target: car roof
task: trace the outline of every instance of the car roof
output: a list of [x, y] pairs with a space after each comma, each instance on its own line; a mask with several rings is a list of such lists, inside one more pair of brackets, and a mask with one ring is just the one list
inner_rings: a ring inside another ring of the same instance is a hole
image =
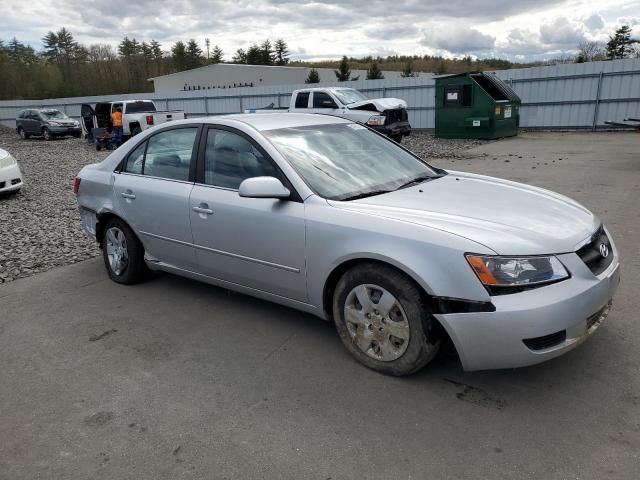
[[297, 90], [299, 92], [307, 92], [324, 91], [328, 91], [349, 90], [355, 90], [354, 88], [350, 87], [311, 87], [309, 88], [305, 88]]
[[305, 127], [319, 125], [341, 124], [354, 123], [349, 120], [339, 117], [328, 115], [284, 112], [282, 113], [266, 113], [262, 114], [256, 113], [226, 115], [218, 117], [210, 117], [205, 119], [207, 123], [215, 123], [217, 119], [226, 119], [238, 121], [246, 124], [259, 131], [264, 131], [285, 128]]

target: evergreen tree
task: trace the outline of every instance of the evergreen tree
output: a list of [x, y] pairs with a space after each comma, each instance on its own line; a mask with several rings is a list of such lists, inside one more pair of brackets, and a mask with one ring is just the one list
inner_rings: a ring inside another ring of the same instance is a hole
[[311, 68], [305, 81], [306, 84], [319, 83], [320, 81], [319, 73], [318, 72], [315, 68]]
[[348, 59], [344, 55], [339, 65], [338, 70], [335, 70], [334, 73], [336, 77], [339, 82], [348, 81], [350, 78], [351, 72], [349, 66]]
[[261, 59], [261, 65], [274, 65], [274, 51], [272, 47], [271, 42], [267, 39], [262, 43], [260, 47]]
[[401, 77], [406, 78], [418, 76], [412, 70], [412, 62], [413, 61], [409, 60], [405, 63], [405, 65], [401, 74]]
[[264, 53], [260, 46], [254, 44], [249, 47], [246, 54], [246, 63], [250, 65], [264, 65]]
[[289, 53], [288, 46], [283, 39], [278, 39], [275, 44], [274, 49], [275, 47], [275, 64], [281, 66], [286, 66], [289, 62], [289, 57], [288, 59]]
[[367, 71], [367, 74], [366, 79], [369, 80], [384, 79], [384, 76], [378, 65], [378, 61], [373, 61]]
[[246, 64], [247, 62], [247, 53], [241, 48], [237, 50], [235, 54], [232, 58], [232, 63], [237, 64]]
[[162, 60], [163, 56], [163, 54], [160, 43], [155, 40], [151, 39], [150, 46], [152, 54], [154, 61], [158, 61]]
[[178, 71], [182, 71], [188, 68], [188, 64], [186, 52], [186, 47], [183, 41], [177, 41], [171, 49], [172, 61], [174, 68]]
[[9, 61], [12, 63], [25, 66], [30, 66], [37, 63], [38, 59], [33, 48], [25, 45], [14, 37], [8, 44], [5, 50]]
[[210, 58], [210, 63], [214, 64], [221, 63], [224, 61], [224, 54], [222, 49], [217, 45], [215, 45], [213, 49], [213, 51]]
[[634, 51], [633, 44], [639, 41], [631, 38], [631, 28], [627, 25], [623, 25], [615, 31], [614, 35], [609, 37], [609, 40], [606, 47], [607, 57], [611, 59], [621, 59], [630, 57]]
[[447, 66], [444, 60], [445, 59], [440, 59], [440, 60], [436, 68], [436, 72], [435, 73], [439, 75], [447, 73]]
[[187, 68], [190, 69], [200, 67], [203, 63], [203, 52], [198, 45], [195, 39], [190, 39], [186, 46], [186, 54]]

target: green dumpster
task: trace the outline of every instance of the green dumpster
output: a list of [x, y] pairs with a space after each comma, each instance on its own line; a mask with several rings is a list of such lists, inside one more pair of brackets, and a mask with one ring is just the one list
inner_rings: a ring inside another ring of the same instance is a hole
[[519, 124], [521, 101], [517, 94], [503, 81], [494, 75], [481, 72], [473, 72], [436, 78], [435, 113], [435, 137], [448, 138], [492, 139], [517, 135]]

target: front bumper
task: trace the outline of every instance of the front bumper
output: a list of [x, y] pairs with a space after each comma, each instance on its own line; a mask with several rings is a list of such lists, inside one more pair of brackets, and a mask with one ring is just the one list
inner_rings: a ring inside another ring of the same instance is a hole
[[57, 136], [60, 135], [72, 135], [79, 136], [81, 133], [81, 126], [74, 127], [60, 126], [48, 126], [49, 130], [52, 134]]
[[568, 352], [582, 343], [598, 328], [608, 313], [610, 303], [620, 281], [618, 254], [614, 247], [614, 259], [610, 266], [598, 276], [594, 275], [576, 253], [557, 255], [571, 273], [571, 278], [555, 284], [514, 294], [492, 297], [496, 312], [442, 314], [435, 315], [448, 332], [455, 345], [464, 369], [469, 371], [487, 369], [516, 368], [540, 363]]
[[402, 122], [397, 122], [386, 125], [380, 126], [376, 126], [370, 127], [375, 130], [385, 135], [391, 136], [400, 135], [406, 136], [410, 135], [411, 131], [411, 127], [408, 121], [400, 121]]
[[23, 185], [23, 181], [21, 172], [19, 168], [18, 164], [14, 164], [7, 167], [0, 168], [0, 193], [4, 193], [11, 192], [19, 190]]

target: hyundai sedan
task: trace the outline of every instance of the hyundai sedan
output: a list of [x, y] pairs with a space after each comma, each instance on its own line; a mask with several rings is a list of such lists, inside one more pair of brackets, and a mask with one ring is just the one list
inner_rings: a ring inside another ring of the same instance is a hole
[[618, 253], [607, 229], [591, 212], [571, 199], [543, 189], [499, 179], [436, 168], [376, 132], [348, 120], [320, 115], [278, 113], [190, 119], [148, 129], [100, 163], [83, 167], [74, 184], [84, 229], [100, 243], [107, 272], [113, 281], [129, 285], [147, 278], [149, 270], [162, 270], [283, 304], [334, 322], [345, 348], [365, 366], [393, 375], [409, 375], [429, 363], [445, 340], [450, 337], [466, 370], [521, 367], [545, 361], [571, 350], [591, 335], [606, 317], [619, 277]]

